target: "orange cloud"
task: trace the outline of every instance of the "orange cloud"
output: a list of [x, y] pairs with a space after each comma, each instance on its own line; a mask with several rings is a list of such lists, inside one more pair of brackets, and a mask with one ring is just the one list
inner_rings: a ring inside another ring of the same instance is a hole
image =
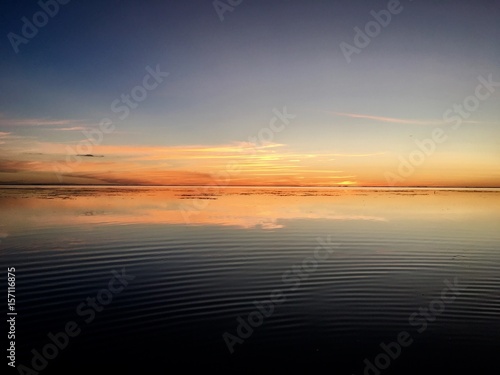
[[[79, 143], [56, 143], [42, 142], [29, 137], [18, 137], [2, 132], [0, 139], [5, 140], [0, 157], [0, 183], [61, 183], [83, 184], [189, 185], [254, 186], [336, 186], [340, 185], [375, 186], [388, 185], [383, 173], [394, 169], [394, 156], [386, 152], [362, 153], [341, 153], [335, 152], [314, 154], [294, 151], [285, 145], [272, 143], [257, 146], [246, 143], [236, 143], [210, 146], [202, 145], [168, 146], [97, 145], [84, 150]], [[452, 169], [448, 167], [447, 173], [442, 173], [443, 167], [457, 162], [457, 158], [446, 157], [436, 154], [426, 165], [405, 181], [405, 186], [460, 186], [492, 186], [500, 184], [500, 176], [488, 175], [488, 171], [493, 170], [495, 166], [486, 165], [479, 159], [473, 162], [484, 167], [480, 170]], [[88, 154], [101, 157], [83, 157]]]

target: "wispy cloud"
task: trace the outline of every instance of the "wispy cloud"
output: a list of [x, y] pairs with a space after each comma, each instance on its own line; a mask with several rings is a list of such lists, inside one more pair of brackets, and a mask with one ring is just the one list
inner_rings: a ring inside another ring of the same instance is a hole
[[[360, 119], [370, 120], [373, 121], [387, 123], [403, 124], [410, 125], [442, 125], [446, 122], [437, 119], [431, 120], [404, 119], [398, 118], [389, 117], [381, 116], [377, 116], [362, 114], [347, 113], [339, 112], [327, 112], [338, 116]], [[471, 124], [485, 124], [485, 122], [468, 120], [466, 120], [462, 123]]]
[[415, 125], [435, 125], [443, 123], [439, 120], [427, 120], [405, 119], [389, 117], [377, 116], [362, 114], [347, 113], [337, 112], [329, 112], [338, 116], [353, 118], [361, 119], [365, 119], [379, 122], [392, 123], [404, 124]]
[[77, 126], [73, 126], [75, 127], [71, 127], [53, 128], [48, 129], [46, 130], [57, 131], [81, 131], [88, 130], [88, 128], [87, 127]]
[[12, 134], [9, 132], [0, 132], [0, 144], [5, 144], [5, 141], [2, 140], [7, 138]]
[[376, 153], [358, 154], [328, 154], [329, 156], [342, 157], [362, 157], [377, 156], [384, 155], [387, 153], [385, 152], [380, 152]]
[[3, 116], [5, 115], [0, 114], [0, 126], [10, 127], [23, 126], [73, 126], [81, 125], [85, 120], [67, 119], [58, 119], [36, 118], [10, 118]]
[[36, 168], [40, 166], [41, 162], [31, 161], [27, 161], [5, 160], [0, 160], [0, 173], [16, 173], [26, 171], [31, 171], [36, 170]]

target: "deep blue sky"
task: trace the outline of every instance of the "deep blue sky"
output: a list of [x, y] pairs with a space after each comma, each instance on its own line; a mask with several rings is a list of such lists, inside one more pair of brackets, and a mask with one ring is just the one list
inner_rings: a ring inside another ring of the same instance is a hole
[[[119, 122], [117, 131], [104, 142], [109, 145], [177, 146], [182, 145], [219, 145], [246, 140], [268, 124], [274, 108], [286, 108], [297, 117], [292, 126], [274, 140], [301, 152], [400, 153], [410, 152], [414, 147], [408, 137], [426, 137], [430, 128], [416, 124], [441, 120], [444, 110], [474, 92], [480, 75], [500, 80], [500, 1], [401, 1], [403, 9], [379, 35], [348, 64], [339, 47], [341, 42], [353, 43], [354, 27], [362, 27], [373, 18], [369, 11], [386, 9], [388, 1], [245, 0], [220, 21], [211, 1], [135, 1], [129, 0], [73, 1], [61, 6], [58, 14], [15, 54], [6, 35], [10, 32], [20, 34], [23, 16], [30, 18], [40, 9], [36, 1], [4, 0], [0, 6], [1, 41], [0, 82], [0, 131], [23, 137], [34, 137], [41, 142], [76, 142], [82, 138], [81, 133], [48, 131], [39, 126], [12, 126], [14, 119], [73, 120], [91, 127], [110, 114], [110, 104], [142, 81], [146, 66], [159, 66], [171, 74], [129, 117]], [[473, 139], [473, 149], [489, 152], [491, 157], [497, 157], [498, 136], [499, 96], [497, 91], [473, 116], [474, 125], [464, 126], [453, 142], [443, 146], [444, 151], [459, 152]], [[401, 124], [343, 116], [337, 113], [343, 113], [405, 120]]]

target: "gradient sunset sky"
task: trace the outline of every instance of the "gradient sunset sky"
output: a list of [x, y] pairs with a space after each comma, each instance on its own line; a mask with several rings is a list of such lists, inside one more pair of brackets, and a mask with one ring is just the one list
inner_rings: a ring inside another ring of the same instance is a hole
[[[195, 185], [400, 186], [500, 186], [500, 1], [386, 1], [245, 0], [219, 15], [212, 0], [163, 1], [68, 1], [30, 38], [23, 36], [23, 16], [29, 21], [42, 9], [36, 1], [6, 0], [0, 6], [2, 42], [0, 52], [0, 184], [52, 183], [85, 184]], [[355, 45], [356, 26], [363, 30], [374, 17], [372, 11], [386, 10], [391, 2], [398, 11], [368, 44], [346, 58], [340, 45]], [[145, 95], [144, 100], [125, 103], [122, 95]]]

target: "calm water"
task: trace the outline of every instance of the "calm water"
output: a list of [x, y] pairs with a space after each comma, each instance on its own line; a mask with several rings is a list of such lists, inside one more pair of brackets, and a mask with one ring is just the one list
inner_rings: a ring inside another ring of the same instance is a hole
[[[500, 342], [500, 189], [489, 190], [229, 188], [216, 191], [191, 188], [67, 187], [0, 188], [0, 245], [2, 269], [16, 267], [17, 320], [16, 363], [32, 367], [33, 348], [41, 352], [50, 341], [47, 334], [63, 331], [68, 322], [75, 321], [79, 330], [48, 364], [41, 374], [72, 374], [77, 369], [89, 369], [91, 374], [105, 368], [116, 374], [183, 373], [173, 367], [179, 365], [189, 374], [191, 366], [236, 373], [290, 373], [300, 369], [305, 373], [354, 374], [450, 373], [467, 365], [484, 371], [498, 370], [497, 358]], [[93, 306], [86, 299], [100, 297]], [[386, 343], [393, 358], [380, 346]], [[399, 338], [405, 344], [390, 345]]]

